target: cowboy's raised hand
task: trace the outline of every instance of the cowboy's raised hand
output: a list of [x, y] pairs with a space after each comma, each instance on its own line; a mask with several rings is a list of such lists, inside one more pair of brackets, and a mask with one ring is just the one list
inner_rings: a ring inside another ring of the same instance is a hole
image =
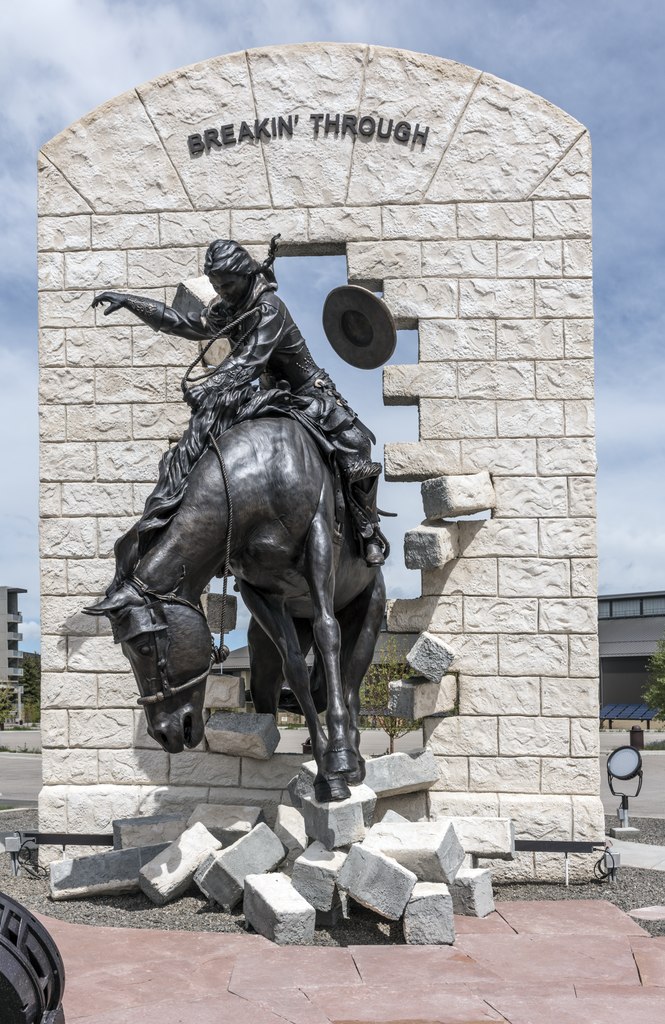
[[104, 309], [104, 315], [107, 316], [112, 313], [125, 306], [125, 297], [122, 293], [118, 293], [113, 291], [104, 291], [94, 298], [91, 305], [94, 308], [102, 304], [108, 304], [106, 309]]

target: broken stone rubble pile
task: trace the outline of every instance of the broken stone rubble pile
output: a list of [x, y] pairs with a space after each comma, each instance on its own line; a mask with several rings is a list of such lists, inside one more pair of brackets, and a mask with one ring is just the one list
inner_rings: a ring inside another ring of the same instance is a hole
[[[432, 753], [426, 750], [413, 754], [395, 754], [368, 760], [365, 784], [351, 788], [351, 797], [336, 803], [318, 803], [313, 794], [316, 763], [306, 762], [288, 789], [295, 806], [280, 805], [273, 830], [256, 807], [198, 804], [189, 816], [170, 814], [114, 821], [114, 850], [51, 864], [51, 895], [54, 900], [142, 891], [158, 907], [181, 897], [193, 884], [211, 901], [227, 911], [242, 906], [247, 926], [280, 944], [310, 944], [316, 927], [331, 927], [350, 914], [351, 900], [390, 921], [401, 921], [407, 944], [452, 944], [455, 937], [453, 913], [483, 917], [494, 909], [490, 870], [476, 868], [477, 856], [507, 858], [514, 856], [514, 832], [509, 819], [457, 818], [412, 821], [384, 805], [388, 798], [428, 789], [439, 779]], [[384, 803], [380, 820], [376, 811]]]

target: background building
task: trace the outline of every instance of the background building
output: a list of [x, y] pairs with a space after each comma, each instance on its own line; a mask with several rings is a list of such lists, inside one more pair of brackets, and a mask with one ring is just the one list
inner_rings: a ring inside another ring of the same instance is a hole
[[654, 652], [659, 639], [665, 634], [665, 592], [646, 592], [629, 594], [602, 595], [599, 599], [600, 704], [621, 703], [642, 703], [644, 690], [649, 683], [647, 661]]
[[0, 587], [0, 683], [19, 683], [23, 675], [22, 661], [23, 653], [18, 646], [23, 637], [19, 627], [23, 619], [18, 606], [18, 595], [27, 591], [22, 588]]

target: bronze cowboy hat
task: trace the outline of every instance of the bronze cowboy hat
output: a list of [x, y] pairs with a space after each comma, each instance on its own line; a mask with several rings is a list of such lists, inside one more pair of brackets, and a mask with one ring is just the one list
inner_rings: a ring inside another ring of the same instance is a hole
[[383, 301], [371, 291], [357, 285], [344, 285], [332, 290], [325, 300], [322, 317], [324, 330], [332, 347], [345, 362], [362, 369], [374, 369], [385, 363], [393, 354], [396, 343], [396, 330], [393, 316]]

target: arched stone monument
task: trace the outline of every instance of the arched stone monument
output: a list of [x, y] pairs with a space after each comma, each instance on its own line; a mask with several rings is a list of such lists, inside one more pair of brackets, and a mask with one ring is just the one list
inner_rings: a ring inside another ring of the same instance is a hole
[[[456, 652], [457, 714], [426, 720], [426, 736], [440, 764], [441, 782], [428, 798], [430, 814], [510, 815], [521, 838], [597, 840], [605, 832], [599, 795], [590, 179], [590, 143], [585, 127], [545, 100], [483, 72], [435, 57], [359, 44], [311, 44], [267, 48], [226, 55], [166, 74], [99, 107], [46, 144], [40, 156], [41, 539], [44, 785], [40, 798], [40, 825], [50, 830], [107, 830], [112, 819], [216, 799], [275, 807], [300, 758], [284, 754], [264, 763], [197, 750], [170, 757], [147, 737], [128, 665], [101, 622], [80, 614], [112, 578], [112, 542], [141, 512], [162, 451], [187, 421], [178, 383], [196, 345], [150, 332], [122, 312], [107, 320], [89, 305], [96, 291], [111, 287], [171, 300], [178, 283], [201, 274], [204, 249], [213, 237], [233, 237], [262, 256], [271, 234], [281, 231], [283, 254], [347, 254], [349, 281], [382, 290], [400, 328], [418, 328], [419, 362], [384, 371], [385, 402], [419, 406], [420, 441], [385, 446], [386, 478], [419, 481], [442, 476], [434, 520], [406, 541], [409, 565], [423, 569], [423, 597], [393, 602], [389, 629], [439, 636]], [[560, 860], [524, 853], [506, 869], [515, 877], [560, 875]], [[455, 520], [473, 504], [493, 508], [491, 520]]]

